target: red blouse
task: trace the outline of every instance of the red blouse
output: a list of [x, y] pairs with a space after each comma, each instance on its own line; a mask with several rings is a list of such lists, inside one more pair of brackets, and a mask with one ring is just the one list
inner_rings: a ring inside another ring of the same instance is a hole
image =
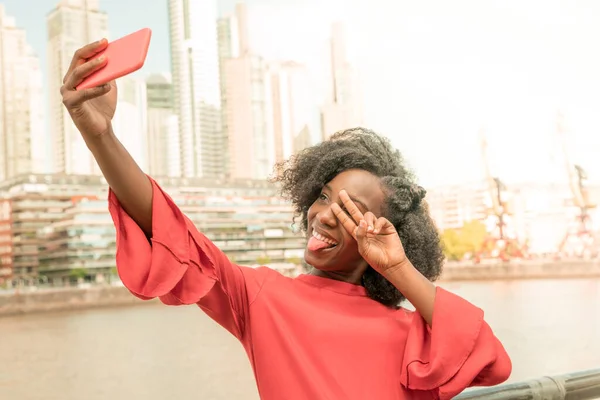
[[109, 207], [117, 232], [117, 268], [124, 285], [136, 296], [144, 300], [158, 297], [167, 305], [197, 304], [204, 312], [238, 338], [244, 347], [252, 364], [261, 400], [335, 400], [450, 399], [469, 386], [499, 384], [510, 376], [511, 362], [503, 347], [483, 318], [483, 311], [458, 296], [437, 287], [431, 330], [419, 314], [404, 309], [392, 310], [367, 297], [365, 289], [360, 286], [310, 275], [288, 278], [266, 267], [250, 268], [234, 264], [184, 216], [168, 195], [153, 181], [153, 230], [150, 244], [143, 232], [121, 207], [113, 193], [109, 193]]

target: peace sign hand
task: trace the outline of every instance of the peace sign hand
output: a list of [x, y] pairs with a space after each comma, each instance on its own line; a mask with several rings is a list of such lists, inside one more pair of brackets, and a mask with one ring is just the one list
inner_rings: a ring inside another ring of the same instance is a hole
[[332, 204], [332, 210], [336, 217], [347, 231], [354, 237], [358, 244], [358, 251], [368, 264], [382, 275], [389, 271], [402, 266], [407, 260], [406, 255], [399, 236], [395, 228], [390, 221], [383, 217], [377, 218], [373, 213], [368, 212], [363, 215], [356, 205], [350, 198], [346, 191], [342, 190], [339, 194], [341, 200], [347, 212], [346, 212], [336, 203]]

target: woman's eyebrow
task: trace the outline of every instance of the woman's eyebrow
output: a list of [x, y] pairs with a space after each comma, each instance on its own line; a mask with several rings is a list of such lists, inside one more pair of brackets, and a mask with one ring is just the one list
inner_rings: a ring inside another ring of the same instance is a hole
[[[364, 210], [368, 211], [369, 209], [370, 208], [366, 206], [364, 202], [352, 195], [351, 195], [348, 193], [349, 196], [352, 201], [362, 206]], [[333, 192], [332, 191], [331, 187], [327, 184], [323, 186], [325, 187], [324, 188], [331, 192]]]

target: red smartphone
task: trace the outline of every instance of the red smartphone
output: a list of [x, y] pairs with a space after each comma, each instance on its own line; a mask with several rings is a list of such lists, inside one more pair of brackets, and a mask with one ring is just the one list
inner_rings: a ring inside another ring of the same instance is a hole
[[105, 50], [95, 55], [94, 59], [99, 57], [104, 54], [108, 60], [104, 67], [85, 78], [75, 89], [80, 90], [96, 87], [139, 70], [144, 64], [149, 47], [151, 36], [151, 31], [148, 27], [140, 30], [109, 43]]

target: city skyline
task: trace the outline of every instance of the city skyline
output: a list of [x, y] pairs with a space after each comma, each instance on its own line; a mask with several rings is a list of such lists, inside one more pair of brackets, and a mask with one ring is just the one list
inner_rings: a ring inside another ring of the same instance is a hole
[[[595, 158], [600, 122], [596, 116], [600, 103], [594, 94], [600, 89], [600, 58], [586, 50], [599, 29], [592, 22], [600, 13], [600, 5], [581, 1], [560, 7], [546, 2], [473, 4], [467, 1], [453, 3], [433, 2], [435, 11], [426, 11], [423, 5], [398, 3], [398, 14], [388, 7], [365, 8], [361, 1], [343, 9], [337, 1], [325, 2], [320, 13], [315, 13], [316, 6], [312, 3], [285, 2], [278, 5], [259, 0], [248, 1], [250, 22], [261, 16], [261, 26], [250, 23], [253, 37], [265, 59], [295, 53], [293, 59], [306, 63], [314, 78], [315, 60], [326, 63], [326, 43], [330, 22], [334, 17], [359, 24], [362, 29], [353, 29], [349, 38], [351, 58], [362, 52], [358, 66], [364, 81], [365, 122], [370, 127], [389, 136], [405, 155], [425, 186], [480, 180], [481, 175], [476, 136], [481, 123], [489, 127], [492, 170], [507, 181], [564, 180], [566, 175], [557, 159], [553, 134], [556, 108], [565, 110], [574, 159], [588, 170], [591, 182], [599, 182], [600, 164]], [[164, 4], [153, 2], [139, 21], [153, 27], [155, 34], [148, 61], [148, 68], [161, 63], [166, 65]], [[36, 14], [44, 16], [56, 1], [41, 1], [32, 16], [26, 15], [20, 1], [4, 1], [8, 14], [16, 18], [18, 26], [26, 29], [28, 38], [39, 34], [40, 21], [31, 20]], [[140, 6], [134, 2], [125, 4], [107, 0], [100, 5], [110, 14], [109, 25], [113, 38], [134, 30], [123, 13]], [[219, 2], [220, 13], [233, 10], [234, 1]], [[297, 22], [309, 19], [314, 23], [311, 33], [301, 24], [293, 23], [292, 16]], [[273, 42], [269, 48], [265, 46], [267, 36]], [[501, 34], [509, 25], [511, 34]], [[326, 92], [325, 84], [321, 83], [320, 92]], [[505, 162], [509, 153], [511, 162]]]
[[327, 140], [336, 132], [351, 127], [364, 125], [362, 98], [360, 91], [359, 81], [356, 72], [348, 58], [346, 29], [343, 23], [337, 22], [331, 26], [331, 37], [329, 41], [330, 57], [330, 85], [322, 113], [322, 140]]
[[174, 112], [178, 119], [179, 127], [181, 163], [180, 174], [186, 177], [222, 177], [223, 169], [219, 161], [223, 148], [223, 137], [220, 125], [221, 115], [221, 100], [218, 50], [216, 1], [206, 0], [191, 2], [183, 0], [168, 0], [168, 18], [170, 41], [171, 71], [173, 79]]
[[254, 53], [251, 48], [246, 5], [239, 3], [232, 14], [218, 19], [219, 67], [221, 83], [221, 99], [223, 150], [220, 157], [227, 153], [225, 167], [229, 177], [240, 178], [254, 178], [268, 175], [275, 151], [269, 138], [270, 105], [267, 101], [267, 62], [259, 55]]
[[[251, 51], [246, 4], [237, 2], [234, 13], [217, 19], [216, 0], [201, 0], [188, 5], [182, 0], [168, 0], [168, 14], [171, 72], [163, 74], [170, 84], [160, 89], [151, 81], [156, 74], [141, 80], [139, 73], [118, 79], [119, 93], [117, 111], [113, 120], [115, 132], [143, 170], [172, 176], [191, 177], [265, 179], [271, 174], [273, 165], [284, 153], [288, 156], [321, 140], [320, 128], [311, 123], [310, 108], [320, 114], [318, 101], [310, 96], [309, 82], [302, 65], [290, 60], [269, 61]], [[46, 123], [50, 131], [45, 140], [31, 140], [38, 132], [15, 131], [15, 122], [24, 125], [34, 103], [20, 104], [8, 97], [8, 110], [19, 109], [22, 117], [11, 111], [14, 122], [5, 129], [9, 134], [2, 137], [6, 158], [11, 161], [15, 152], [13, 136], [32, 142], [32, 149], [51, 149], [45, 168], [6, 169], [4, 179], [23, 173], [35, 172], [90, 175], [100, 175], [100, 170], [60, 101], [59, 90], [70, 63], [70, 56], [78, 48], [92, 41], [92, 37], [111, 37], [108, 27], [109, 15], [100, 8], [100, 0], [61, 0], [46, 17], [47, 31], [47, 65], [49, 113]], [[344, 77], [351, 69], [342, 50], [341, 57], [335, 55], [346, 47], [345, 38], [334, 29], [331, 42], [330, 101], [347, 111], [353, 109], [354, 82]], [[154, 103], [155, 88], [172, 97], [168, 108]], [[25, 58], [30, 53], [24, 28], [18, 30]], [[33, 154], [16, 155], [26, 165], [32, 164]], [[166, 153], [169, 166], [155, 152]], [[348, 96], [340, 103], [340, 87]], [[349, 124], [342, 118], [336, 130]], [[149, 168], [149, 161], [158, 162], [160, 166]], [[18, 73], [28, 83], [27, 71]], [[4, 84], [13, 78], [5, 74]], [[9, 17], [9, 23], [15, 26], [14, 17]], [[176, 139], [164, 138], [175, 133]], [[37, 126], [37, 131], [43, 131], [43, 127]]]
[[73, 123], [67, 110], [62, 104], [62, 95], [59, 90], [63, 84], [63, 78], [66, 74], [70, 66], [72, 56], [76, 50], [91, 42], [96, 38], [108, 35], [108, 15], [99, 8], [99, 0], [60, 0], [54, 9], [49, 12], [46, 19], [48, 57], [46, 61], [47, 69], [47, 75], [46, 86], [49, 90], [49, 111], [46, 122], [49, 126], [50, 147], [53, 153], [47, 164], [51, 164], [47, 172], [71, 174], [100, 174], [100, 169], [88, 149], [81, 135]]
[[31, 172], [42, 172], [44, 165], [44, 149], [37, 144], [44, 139], [42, 135], [43, 131], [44, 115], [42, 111], [42, 71], [39, 58], [35, 55], [33, 50], [26, 40], [26, 32], [17, 26], [14, 18], [6, 14], [2, 4], [0, 2], [0, 157], [0, 181], [15, 175]]

